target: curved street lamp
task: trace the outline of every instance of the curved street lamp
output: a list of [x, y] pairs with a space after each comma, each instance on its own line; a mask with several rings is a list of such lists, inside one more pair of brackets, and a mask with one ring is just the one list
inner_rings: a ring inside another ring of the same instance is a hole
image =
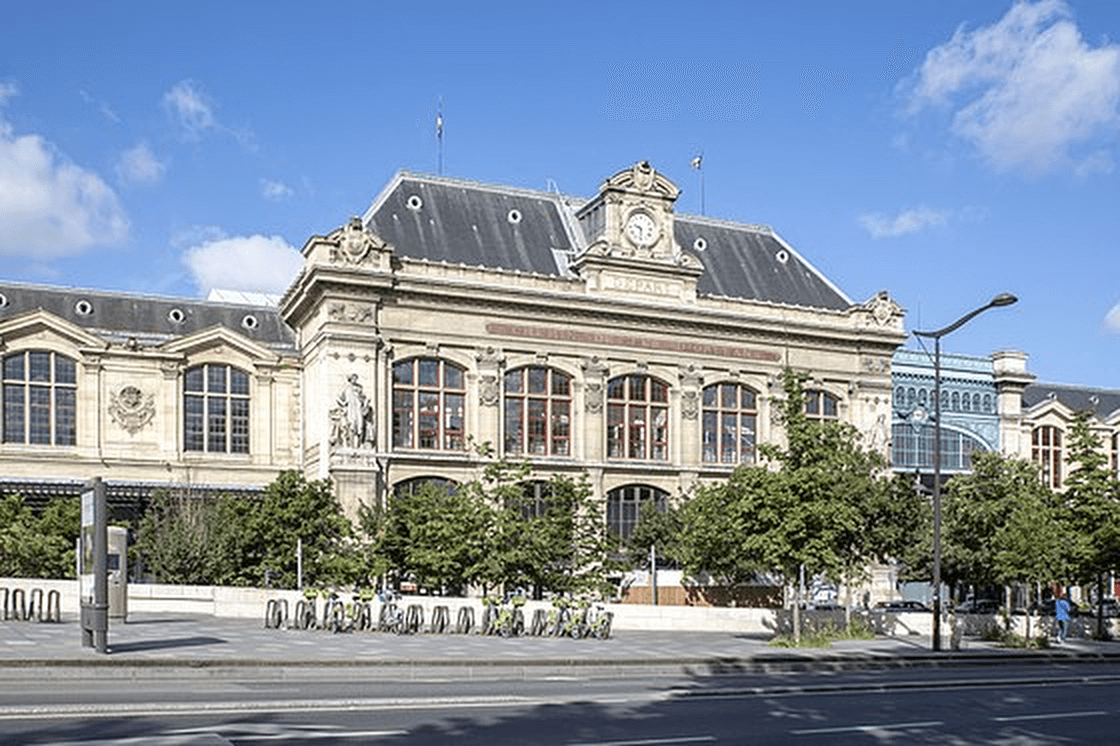
[[947, 326], [933, 331], [913, 331], [914, 336], [933, 338], [935, 343], [934, 364], [934, 432], [933, 461], [934, 477], [932, 498], [934, 511], [933, 566], [933, 585], [932, 596], [933, 606], [932, 651], [941, 651], [941, 469], [941, 405], [940, 338], [959, 328], [977, 315], [991, 308], [1008, 306], [1017, 302], [1017, 297], [1009, 293], [1000, 293], [985, 305], [969, 312]]

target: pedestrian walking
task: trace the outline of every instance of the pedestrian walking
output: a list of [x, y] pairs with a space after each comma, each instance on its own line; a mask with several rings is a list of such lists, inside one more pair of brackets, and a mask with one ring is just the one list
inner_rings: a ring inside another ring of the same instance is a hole
[[1055, 619], [1057, 623], [1058, 631], [1058, 643], [1064, 643], [1068, 635], [1070, 616], [1070, 605], [1063, 595], [1059, 595], [1056, 599], [1055, 604]]

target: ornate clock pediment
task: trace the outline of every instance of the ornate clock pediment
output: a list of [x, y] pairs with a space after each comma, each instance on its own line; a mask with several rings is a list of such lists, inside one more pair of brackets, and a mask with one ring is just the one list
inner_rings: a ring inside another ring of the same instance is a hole
[[579, 215], [581, 222], [597, 227], [587, 248], [571, 265], [585, 280], [590, 291], [636, 296], [654, 296], [671, 301], [695, 302], [696, 281], [704, 269], [697, 258], [683, 251], [675, 239], [673, 205], [681, 190], [644, 160], [617, 173], [604, 182], [597, 196], [582, 208]]

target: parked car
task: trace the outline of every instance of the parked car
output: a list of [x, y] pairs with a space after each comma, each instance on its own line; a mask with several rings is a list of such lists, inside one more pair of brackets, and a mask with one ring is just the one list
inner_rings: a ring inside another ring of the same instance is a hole
[[1000, 609], [1000, 605], [998, 601], [991, 599], [969, 599], [955, 608], [958, 613], [977, 614], [993, 614], [998, 613]]
[[875, 607], [878, 611], [897, 612], [911, 611], [924, 612], [929, 612], [931, 609], [919, 601], [911, 600], [894, 600], [890, 601], [882, 601], [877, 603]]
[[[1033, 602], [1030, 607], [1030, 614], [1038, 616], [1054, 616], [1055, 612], [1055, 599], [1051, 599], [1041, 602]], [[1068, 599], [1070, 608], [1070, 617], [1075, 616], [1081, 613], [1082, 609], [1074, 602]], [[1024, 614], [1024, 609], [1015, 609], [1013, 613], [1021, 615]]]

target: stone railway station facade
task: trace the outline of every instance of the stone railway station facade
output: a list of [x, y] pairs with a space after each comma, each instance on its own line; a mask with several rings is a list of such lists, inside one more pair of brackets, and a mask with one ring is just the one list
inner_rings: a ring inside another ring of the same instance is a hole
[[868, 446], [889, 454], [892, 423], [892, 355], [905, 338], [902, 308], [885, 293], [854, 303], [770, 228], [678, 214], [673, 210], [679, 189], [645, 162], [606, 178], [596, 196], [581, 198], [404, 172], [396, 174], [364, 215], [305, 243], [303, 269], [276, 305], [253, 305], [0, 283], [0, 332], [3, 378], [0, 490], [36, 499], [74, 493], [87, 478], [101, 475], [119, 514], [160, 489], [197, 495], [257, 492], [285, 468], [332, 481], [347, 513], [428, 480], [459, 482], [477, 477], [486, 460], [474, 446], [488, 443], [495, 455], [532, 462], [535, 479], [586, 473], [605, 504], [611, 529], [628, 535], [642, 502], [678, 499], [704, 480], [725, 478], [738, 464], [754, 462], [757, 444], [783, 438], [772, 418], [786, 365], [809, 373], [810, 412], [855, 424]]

